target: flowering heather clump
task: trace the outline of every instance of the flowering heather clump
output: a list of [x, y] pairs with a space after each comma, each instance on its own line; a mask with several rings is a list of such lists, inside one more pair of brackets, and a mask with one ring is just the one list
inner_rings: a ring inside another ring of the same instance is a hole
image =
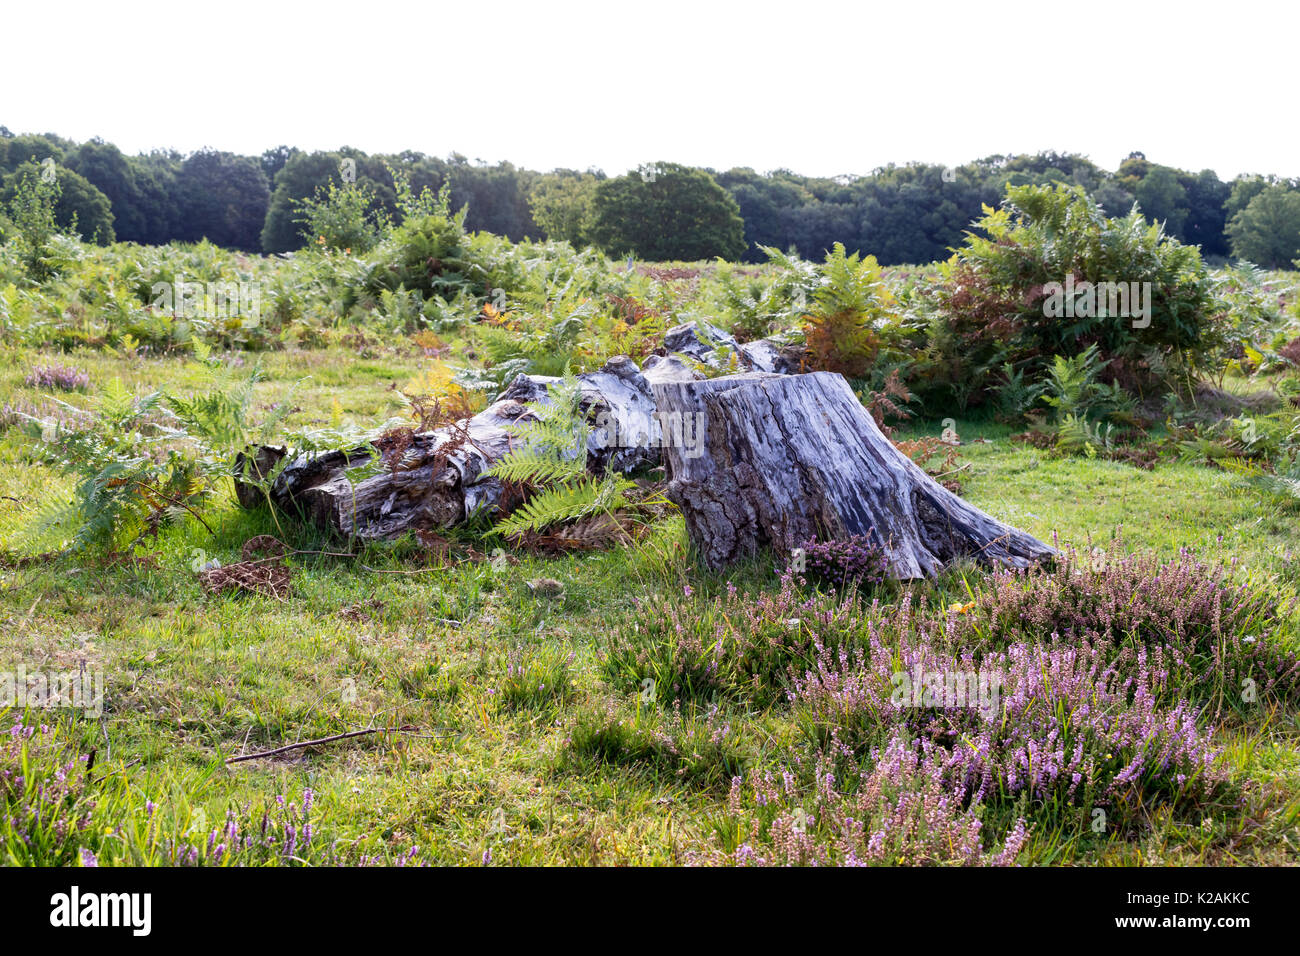
[[981, 815], [947, 785], [942, 765], [898, 736], [881, 748], [870, 770], [861, 773], [852, 788], [840, 788], [829, 758], [818, 758], [812, 792], [805, 792], [788, 771], [778, 777], [769, 771], [751, 772], [747, 789], [739, 777], [733, 778], [721, 847], [688, 855], [689, 862], [700, 864], [730, 863], [746, 866], [799, 865], [1013, 865], [1029, 834], [1023, 820], [1017, 822], [996, 848], [984, 849]]
[[24, 379], [24, 385], [30, 388], [57, 389], [65, 391], [83, 390], [89, 386], [89, 375], [85, 371], [55, 363], [55, 364], [35, 366]]
[[[863, 755], [880, 740], [902, 733], [941, 769], [946, 788], [973, 802], [1008, 799], [1023, 793], [1037, 800], [1076, 805], [1110, 804], [1158, 794], [1194, 796], [1220, 783], [1211, 731], [1197, 726], [1198, 711], [1183, 699], [1162, 707], [1170, 676], [1168, 656], [1139, 647], [1132, 674], [1115, 667], [1116, 647], [1108, 641], [1042, 644], [1017, 643], [1004, 650], [957, 658], [937, 650], [923, 639], [892, 651], [874, 642], [869, 653], [820, 653], [817, 666], [798, 683], [791, 697], [821, 744], [835, 743], [848, 755]], [[994, 675], [998, 691], [992, 708], [984, 701], [916, 707], [914, 697], [895, 693], [895, 673], [945, 675], [954, 671]]]
[[973, 602], [940, 612], [909, 594], [886, 612], [877, 605], [854, 619], [855, 632], [814, 644], [813, 664], [793, 680], [787, 694], [816, 759], [813, 784], [799, 756], [780, 778], [752, 774], [746, 792], [737, 784], [719, 848], [698, 860], [744, 864], [837, 863], [980, 863], [1012, 861], [1027, 837], [1023, 822], [1011, 827], [1001, 852], [994, 849], [999, 836], [980, 826], [1028, 811], [1051, 826], [1078, 827], [1092, 809], [1106, 808], [1112, 831], [1140, 824], [1154, 804], [1186, 811], [1221, 797], [1229, 782], [1214, 741], [1213, 715], [1252, 679], [1261, 692], [1291, 693], [1297, 683], [1297, 656], [1278, 642], [1279, 615], [1269, 598], [1230, 583], [1225, 570], [1207, 567], [1185, 552], [1169, 563], [1147, 557], [1101, 556], [1082, 567], [1072, 559], [1051, 570], [997, 573]]
[[1132, 634], [1163, 640], [1188, 632], [1211, 636], [1238, 627], [1261, 615], [1268, 603], [1261, 597], [1253, 597], [1245, 587], [1230, 586], [1224, 567], [1209, 567], [1183, 549], [1173, 561], [1162, 563], [1154, 556], [1098, 553], [1080, 556], [1072, 552], [1050, 569], [1036, 567], [1027, 571], [999, 571], [991, 575], [992, 586], [981, 594], [978, 604], [982, 616], [1008, 636], [1059, 633], [1062, 637], [1095, 636], [1116, 638]]
[[1036, 568], [1026, 572], [1001, 571], [992, 575], [992, 585], [978, 596], [975, 610], [960, 622], [966, 639], [977, 637], [994, 643], [1057, 634], [1064, 640], [1112, 640], [1118, 645], [1136, 641], [1165, 656], [1178, 688], [1197, 701], [1239, 695], [1247, 678], [1262, 691], [1289, 697], [1300, 688], [1300, 660], [1271, 639], [1279, 624], [1277, 610], [1269, 596], [1229, 582], [1227, 568], [1208, 566], [1183, 549], [1173, 561], [1162, 563], [1153, 556], [1096, 553], [1082, 560], [1071, 554], [1052, 569]]
[[886, 578], [887, 560], [884, 552], [874, 541], [870, 535], [852, 535], [847, 537], [822, 541], [810, 540], [801, 546], [805, 554], [807, 570], [810, 574], [842, 587], [851, 584], [864, 585], [879, 584]]
[[814, 637], [827, 647], [855, 640], [865, 615], [854, 599], [823, 595], [800, 596], [794, 577], [786, 574], [777, 593], [742, 594], [730, 584], [725, 594], [709, 601], [638, 600], [628, 622], [611, 637], [602, 656], [602, 667], [613, 685], [630, 690], [641, 689], [647, 679], [653, 682], [655, 696], [662, 701], [682, 700], [743, 699], [764, 705], [779, 701], [792, 678], [807, 669], [814, 660]]
[[[282, 796], [275, 797], [274, 809], [264, 809], [261, 814], [244, 819], [232, 809], [227, 811], [224, 825], [211, 829], [206, 838], [195, 843], [184, 838], [158, 837], [154, 828], [158, 814], [156, 804], [146, 803], [146, 842], [158, 852], [157, 864], [174, 866], [300, 865], [304, 864], [366, 866], [385, 865], [387, 861], [381, 857], [364, 854], [357, 856], [341, 854], [337, 841], [321, 845], [312, 816], [315, 793], [307, 788], [297, 803]], [[407, 866], [415, 861], [420, 848], [413, 846], [390, 861], [397, 866]]]
[[15, 722], [0, 738], [0, 843], [5, 863], [40, 866], [63, 866], [76, 862], [91, 825], [95, 802], [86, 792], [85, 758], [69, 754], [58, 740], [53, 728], [47, 725], [33, 726]]

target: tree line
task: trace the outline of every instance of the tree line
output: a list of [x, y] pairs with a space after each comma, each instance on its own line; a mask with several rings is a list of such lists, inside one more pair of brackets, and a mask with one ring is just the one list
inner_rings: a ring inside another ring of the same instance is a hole
[[333, 187], [360, 191], [376, 214], [398, 216], [395, 169], [416, 189], [448, 190], [453, 208], [467, 208], [466, 227], [519, 239], [559, 239], [649, 260], [721, 258], [760, 262], [764, 245], [819, 260], [836, 242], [891, 265], [946, 259], [985, 206], [997, 206], [1009, 186], [1059, 182], [1079, 185], [1111, 215], [1125, 215], [1134, 205], [1184, 243], [1199, 245], [1206, 257], [1247, 259], [1266, 268], [1290, 268], [1300, 255], [1300, 180], [1258, 174], [1222, 181], [1213, 170], [1187, 171], [1152, 162], [1134, 151], [1112, 173], [1080, 155], [1053, 153], [986, 157], [952, 169], [925, 163], [885, 166], [862, 176], [810, 177], [783, 170], [761, 173], [747, 167], [719, 171], [657, 161], [615, 178], [595, 169], [536, 172], [505, 162], [485, 165], [455, 153], [445, 159], [412, 152], [374, 156], [352, 148], [313, 153], [282, 145], [254, 157], [207, 149], [185, 155], [168, 149], [130, 156], [102, 138], [79, 143], [51, 134], [15, 134], [0, 125], [0, 207], [13, 197], [24, 177], [57, 174], [61, 188], [56, 218], [91, 241], [155, 244], [206, 239], [224, 247], [271, 254], [303, 247], [306, 205]]

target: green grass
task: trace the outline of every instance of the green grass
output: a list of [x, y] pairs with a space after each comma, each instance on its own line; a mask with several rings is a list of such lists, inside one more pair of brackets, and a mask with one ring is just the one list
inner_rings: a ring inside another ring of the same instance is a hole
[[[227, 496], [207, 513], [213, 536], [193, 520], [165, 529], [138, 552], [150, 560], [134, 565], [68, 560], [0, 570], [0, 669], [103, 669], [108, 699], [104, 717], [64, 716], [59, 731], [76, 751], [96, 750], [97, 804], [91, 812], [101, 862], [163, 862], [168, 838], [200, 843], [230, 812], [255, 822], [280, 794], [296, 802], [307, 787], [315, 793], [313, 849], [295, 854], [303, 862], [395, 860], [417, 845], [423, 862], [465, 864], [672, 864], [714, 839], [731, 777], [751, 766], [781, 766], [800, 738], [788, 709], [727, 704], [717, 715], [729, 730], [711, 736], [706, 709], [677, 714], [606, 683], [597, 654], [640, 594], [718, 593], [730, 579], [740, 587], [770, 587], [776, 571], [769, 558], [718, 576], [694, 568], [680, 519], [667, 518], [635, 549], [547, 560], [520, 554], [520, 563], [499, 571], [480, 563], [416, 573], [407, 548], [371, 546], [356, 557], [296, 556], [290, 597], [208, 596], [191, 568], [196, 556], [236, 562], [244, 539], [274, 533], [301, 549], [340, 550], [301, 527], [278, 528], [267, 512], [243, 512]], [[1300, 536], [1291, 517], [1267, 512], [1223, 470], [1164, 462], [1152, 473], [1108, 461], [1060, 459], [1010, 440], [1007, 428], [960, 420], [965, 497], [1002, 520], [1065, 546], [1106, 545], [1121, 535], [1126, 550], [1194, 548], [1204, 558], [1237, 562], [1244, 576], [1284, 597], [1295, 590]], [[1154, 806], [1142, 835], [1093, 837], [1083, 816], [1035, 831], [1022, 859], [1032, 863], [1296, 863], [1300, 845], [1300, 716], [1278, 708], [1265, 718], [1221, 732], [1228, 767], [1253, 786], [1245, 805], [1207, 808], [1206, 823], [1193, 825]], [[266, 354], [258, 401], [278, 401], [292, 383], [311, 376], [295, 397], [300, 420], [376, 422], [398, 407], [385, 386], [416, 374], [424, 360], [395, 352], [360, 361], [347, 349]], [[39, 501], [68, 487], [37, 464], [12, 430], [0, 444], [0, 549], [12, 548]], [[180, 358], [139, 359], [87, 351], [64, 360], [88, 369], [95, 383], [118, 375], [133, 388], [194, 385], [200, 370]], [[368, 727], [412, 727], [410, 732], [357, 737], [268, 759], [225, 765], [228, 757]], [[12, 349], [0, 357], [0, 388], [13, 397], [37, 399], [20, 381], [36, 353]], [[562, 598], [535, 596], [525, 582], [542, 575], [562, 582]], [[938, 601], [962, 598], [960, 577], [939, 582]], [[253, 853], [244, 862], [286, 862], [280, 856]], [[56, 849], [35, 862], [59, 862]]]

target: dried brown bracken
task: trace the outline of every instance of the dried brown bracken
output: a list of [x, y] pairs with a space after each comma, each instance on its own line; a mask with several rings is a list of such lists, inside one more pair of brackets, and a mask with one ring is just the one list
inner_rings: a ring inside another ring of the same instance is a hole
[[643, 526], [627, 517], [625, 513], [618, 512], [614, 514], [595, 514], [580, 519], [557, 530], [545, 533], [529, 531], [511, 537], [512, 543], [527, 551], [543, 554], [561, 554], [576, 551], [594, 551], [632, 543], [638, 538]]
[[290, 591], [291, 574], [289, 568], [281, 563], [260, 562], [242, 562], [227, 566], [211, 568], [200, 573], [200, 582], [207, 592], [214, 594], [230, 591], [248, 591], [279, 599], [285, 598]]
[[[955, 494], [962, 494], [963, 486], [959, 480], [951, 477], [964, 469], [965, 465], [958, 465], [958, 448], [940, 438], [929, 436], [923, 436], [919, 439], [892, 441], [893, 445], [944, 487]], [[933, 460], [940, 456], [940, 461], [936, 465]]]
[[448, 563], [451, 553], [452, 544], [450, 540], [434, 531], [427, 529], [416, 529], [414, 533], [417, 540], [421, 546], [431, 557], [435, 559], [438, 566], [444, 566]]
[[290, 594], [291, 572], [283, 560], [293, 550], [272, 535], [259, 535], [246, 540], [241, 549], [243, 562], [205, 569], [199, 573], [200, 583], [208, 593], [215, 594], [230, 591], [247, 591], [281, 599]]
[[872, 416], [877, 426], [886, 437], [891, 438], [896, 430], [884, 423], [886, 416], [898, 419], [906, 419], [912, 417], [905, 405], [913, 400], [913, 396], [902, 381], [899, 369], [894, 367], [885, 379], [879, 391], [870, 390], [859, 396]]
[[378, 599], [370, 599], [341, 608], [338, 613], [341, 618], [356, 623], [367, 623], [383, 613], [386, 605]]
[[245, 561], [251, 561], [259, 558], [274, 557], [283, 557], [289, 554], [290, 550], [283, 542], [271, 535], [259, 535], [248, 539], [242, 546], [241, 553]]
[[1278, 350], [1278, 354], [1295, 365], [1300, 366], [1300, 337], [1290, 340]]

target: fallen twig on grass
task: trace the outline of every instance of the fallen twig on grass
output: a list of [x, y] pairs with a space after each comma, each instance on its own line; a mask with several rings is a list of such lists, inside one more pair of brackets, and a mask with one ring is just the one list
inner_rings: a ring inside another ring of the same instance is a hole
[[224, 763], [229, 764], [273, 756], [299, 749], [321, 744], [378, 733], [399, 733], [417, 736], [426, 739], [454, 736], [454, 734], [424, 735], [415, 734], [420, 728], [408, 725], [399, 727], [369, 728], [357, 730], [287, 745], [272, 750], [228, 758]]
[[119, 774], [141, 763], [141, 758], [136, 758], [118, 768], [102, 775], [93, 781], [94, 785], [98, 786], [106, 780], [114, 775]]

